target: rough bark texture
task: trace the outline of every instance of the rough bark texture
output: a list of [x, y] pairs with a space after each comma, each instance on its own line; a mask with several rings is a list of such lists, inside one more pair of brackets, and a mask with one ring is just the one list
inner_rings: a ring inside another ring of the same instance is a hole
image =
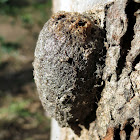
[[[106, 55], [102, 56], [105, 60], [104, 66], [101, 71], [103, 71], [102, 78], [103, 85], [100, 87], [98, 89], [97, 103], [98, 107], [93, 109], [96, 114], [96, 118], [91, 116], [90, 115], [91, 123], [83, 119], [83, 124], [79, 123], [79, 127], [81, 127], [81, 134], [78, 136], [74, 133], [73, 128], [61, 128], [61, 133], [58, 139], [63, 140], [113, 140], [113, 139], [117, 140], [121, 139], [122, 140], [139, 140], [140, 114], [139, 115], [140, 109], [140, 56], [140, 10], [138, 9], [140, 6], [139, 1], [125, 0], [117, 0], [103, 6], [99, 6], [94, 9], [81, 14], [89, 15], [87, 16], [92, 19], [101, 20], [100, 27], [104, 30], [106, 34], [104, 37], [104, 48], [106, 48]], [[82, 117], [82, 115], [78, 117]], [[95, 102], [95, 100], [92, 101]]]

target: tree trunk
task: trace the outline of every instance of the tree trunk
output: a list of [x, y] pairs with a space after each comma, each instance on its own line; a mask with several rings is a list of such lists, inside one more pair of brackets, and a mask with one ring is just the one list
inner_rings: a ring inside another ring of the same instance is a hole
[[[90, 13], [90, 15], [95, 17], [97, 20], [101, 19], [101, 25], [103, 29], [106, 33], [104, 42], [104, 46], [106, 50], [105, 62], [103, 70], [102, 79], [103, 83], [101, 92], [99, 93], [98, 100], [98, 106], [96, 110], [96, 118], [89, 124], [89, 128], [85, 128], [85, 126], [80, 125], [82, 130], [79, 136], [76, 135], [71, 128], [60, 128], [58, 125], [56, 129], [55, 123], [52, 123], [52, 130], [55, 128], [55, 133], [53, 130], [52, 132], [52, 140], [101, 140], [114, 140], [112, 139], [120, 140], [118, 139], [125, 140], [140, 140], [139, 134], [140, 104], [140, 64], [139, 60], [140, 48], [140, 19], [139, 0], [131, 1], [133, 0], [105, 0], [107, 1], [97, 0], [99, 1], [91, 0], [82, 1], [77, 0], [73, 1], [74, 0], [53, 0], [53, 12], [64, 11], [71, 12]], [[55, 134], [56, 131], [59, 131], [59, 134]]]

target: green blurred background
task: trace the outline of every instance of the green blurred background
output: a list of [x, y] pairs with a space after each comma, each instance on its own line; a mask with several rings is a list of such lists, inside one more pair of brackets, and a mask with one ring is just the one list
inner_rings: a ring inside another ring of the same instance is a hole
[[38, 97], [35, 84], [33, 78], [33, 69], [32, 64], [34, 57], [34, 51], [39, 33], [44, 24], [49, 18], [51, 14], [51, 0], [0, 0], [0, 140], [50, 140], [50, 120], [45, 116], [44, 111]]

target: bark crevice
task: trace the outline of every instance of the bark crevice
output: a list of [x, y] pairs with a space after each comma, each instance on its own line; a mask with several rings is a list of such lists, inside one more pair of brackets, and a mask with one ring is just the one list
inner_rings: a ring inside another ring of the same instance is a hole
[[[120, 42], [121, 49], [120, 50], [120, 55], [121, 57], [119, 59], [117, 69], [116, 68], [117, 75], [118, 81], [120, 77], [119, 77], [122, 72], [122, 71], [125, 66], [126, 61], [126, 57], [128, 53], [128, 52], [131, 48], [131, 41], [133, 40], [134, 34], [134, 26], [136, 22], [136, 16], [135, 18], [134, 14], [138, 9], [138, 4], [131, 0], [129, 0], [127, 3], [127, 5], [125, 9], [125, 12], [127, 16], [128, 21], [127, 25], [128, 23], [127, 29], [124, 35], [121, 37]], [[122, 23], [123, 25], [123, 20], [121, 21]]]

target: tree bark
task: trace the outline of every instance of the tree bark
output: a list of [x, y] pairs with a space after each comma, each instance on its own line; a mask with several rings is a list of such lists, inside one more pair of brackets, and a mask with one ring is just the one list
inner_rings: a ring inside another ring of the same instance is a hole
[[74, 0], [53, 0], [53, 12], [63, 11], [72, 12], [78, 12], [82, 14], [89, 14], [91, 18], [101, 21], [100, 25], [105, 32], [104, 41], [104, 47], [106, 51], [106, 55], [104, 57], [105, 62], [104, 64], [102, 78], [102, 87], [100, 87], [99, 91], [97, 98], [97, 104], [98, 106], [95, 111], [96, 113], [96, 118], [93, 117], [92, 122], [89, 123], [87, 127], [83, 125], [79, 125], [81, 129], [81, 133], [79, 136], [75, 134], [72, 128], [61, 128], [57, 126], [55, 120], [53, 120], [52, 125], [52, 140], [115, 140], [113, 139], [122, 140], [140, 140], [139, 134], [140, 118], [140, 59], [139, 54], [140, 56], [140, 9], [139, 11], [140, 1], [138, 0], [133, 1], [131, 0], [108, 0], [104, 1], [100, 0], [98, 1], [90, 0], [84, 1]]

